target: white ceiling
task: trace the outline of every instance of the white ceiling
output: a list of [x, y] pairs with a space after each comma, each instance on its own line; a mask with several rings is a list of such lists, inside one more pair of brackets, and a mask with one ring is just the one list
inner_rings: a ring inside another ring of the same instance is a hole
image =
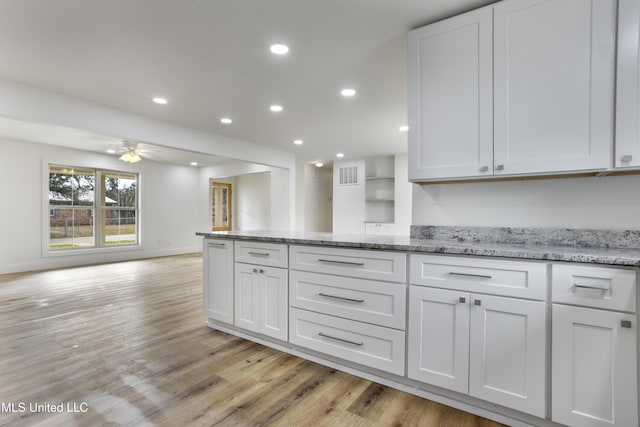
[[[407, 134], [397, 131], [406, 121], [406, 35], [408, 30], [495, 1], [491, 0], [77, 0], [0, 0], [0, 77], [144, 115], [205, 130], [281, 150], [292, 151], [302, 159], [332, 161], [338, 151], [350, 158], [406, 152]], [[86, 134], [88, 140], [74, 147], [104, 152], [105, 144], [114, 144]], [[280, 57], [268, 52], [272, 43], [288, 43], [291, 53]], [[181, 155], [175, 150], [152, 146], [161, 161]], [[344, 87], [356, 88], [357, 96], [343, 99], [338, 92]], [[11, 121], [0, 121], [0, 135], [10, 134]], [[165, 96], [170, 103], [163, 106], [150, 102], [153, 96]], [[225, 115], [234, 119], [232, 125], [222, 125], [218, 120]], [[285, 107], [279, 114], [268, 110], [272, 103]], [[33, 132], [46, 139], [42, 127], [34, 126]], [[27, 126], [18, 133], [31, 141]], [[293, 139], [304, 139], [303, 146], [293, 146]], [[66, 144], [59, 137], [48, 143]]]

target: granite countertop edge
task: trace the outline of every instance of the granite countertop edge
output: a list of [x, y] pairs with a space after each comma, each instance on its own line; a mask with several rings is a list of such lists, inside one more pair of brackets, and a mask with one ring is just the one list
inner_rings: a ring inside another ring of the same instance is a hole
[[425, 253], [509, 258], [525, 260], [536, 260], [583, 263], [618, 266], [640, 267], [640, 249], [626, 249], [612, 248], [557, 246], [533, 244], [506, 244], [483, 242], [460, 242], [444, 240], [418, 239], [405, 236], [364, 235], [355, 234], [340, 234], [309, 232], [244, 231], [243, 231], [241, 232], [197, 232], [196, 235], [207, 238], [212, 238], [279, 243], [311, 245], [358, 249], [404, 251], [418, 253]]

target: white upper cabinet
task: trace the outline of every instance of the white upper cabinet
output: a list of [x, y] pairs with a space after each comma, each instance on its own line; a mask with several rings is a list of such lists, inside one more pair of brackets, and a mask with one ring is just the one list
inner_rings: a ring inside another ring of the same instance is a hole
[[493, 167], [492, 153], [493, 135], [492, 86], [492, 8], [483, 8], [409, 32], [409, 47], [409, 75], [409, 180], [444, 178], [469, 177], [485, 174], [491, 175]]
[[414, 30], [409, 33], [409, 178], [413, 181], [475, 177], [532, 175], [607, 170], [612, 164], [615, 33], [615, 0], [507, 0], [502, 2]]
[[613, 135], [613, 104], [615, 41], [615, 0], [602, 0], [509, 0], [494, 5], [494, 169], [496, 175], [527, 174], [606, 169], [610, 167]]
[[640, 0], [619, 0], [618, 43], [616, 127], [615, 161], [613, 165], [617, 168], [628, 168], [640, 166], [640, 40]]

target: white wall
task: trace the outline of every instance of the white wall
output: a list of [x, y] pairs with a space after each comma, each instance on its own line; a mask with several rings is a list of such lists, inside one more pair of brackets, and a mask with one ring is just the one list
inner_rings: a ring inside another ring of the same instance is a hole
[[304, 167], [304, 220], [303, 231], [326, 232], [331, 232], [333, 228], [332, 220], [333, 212], [333, 170], [330, 168], [318, 168], [314, 165], [307, 163]]
[[435, 185], [413, 185], [412, 225], [502, 226], [511, 227], [544, 227], [612, 229], [640, 229], [640, 175], [531, 180]]
[[258, 173], [241, 175], [236, 177], [235, 199], [236, 207], [235, 209], [236, 213], [234, 229], [241, 230], [266, 230], [271, 229], [271, 176], [270, 172], [262, 172]]
[[403, 154], [394, 156], [394, 174], [395, 178], [394, 183], [395, 202], [394, 206], [395, 212], [395, 222], [393, 234], [398, 235], [404, 235], [408, 236], [410, 233], [410, 229], [412, 213], [412, 196], [413, 184], [408, 181], [408, 158], [407, 154]]
[[[0, 180], [2, 184], [0, 227], [0, 273], [52, 268], [201, 251], [201, 239], [194, 234], [207, 228], [198, 214], [200, 193], [199, 188], [199, 173], [196, 168], [168, 165], [146, 160], [134, 165], [125, 164], [113, 156], [68, 149], [55, 146], [0, 139]], [[47, 207], [47, 163], [76, 166], [84, 166], [117, 170], [139, 172], [141, 192], [140, 205], [140, 216], [142, 227], [141, 238], [142, 246], [133, 250], [108, 249], [99, 253], [47, 256], [43, 255], [43, 237], [46, 233]]]
[[[364, 233], [365, 205], [365, 178], [364, 174], [365, 164], [365, 160], [347, 160], [343, 161], [335, 161], [333, 169], [333, 232], [338, 234], [343, 233]], [[340, 185], [339, 180], [339, 169], [343, 167], [358, 166], [358, 185]]]

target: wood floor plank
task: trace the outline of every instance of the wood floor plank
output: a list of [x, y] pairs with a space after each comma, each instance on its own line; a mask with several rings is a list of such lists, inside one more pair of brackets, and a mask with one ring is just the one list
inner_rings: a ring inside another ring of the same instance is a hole
[[[202, 307], [202, 258], [198, 254], [38, 272], [0, 275], [0, 403], [27, 404], [25, 412], [0, 411], [0, 426], [213, 426], [472, 426], [495, 427], [499, 424], [450, 408], [206, 327]], [[30, 411], [29, 404], [84, 405], [85, 412]]]

